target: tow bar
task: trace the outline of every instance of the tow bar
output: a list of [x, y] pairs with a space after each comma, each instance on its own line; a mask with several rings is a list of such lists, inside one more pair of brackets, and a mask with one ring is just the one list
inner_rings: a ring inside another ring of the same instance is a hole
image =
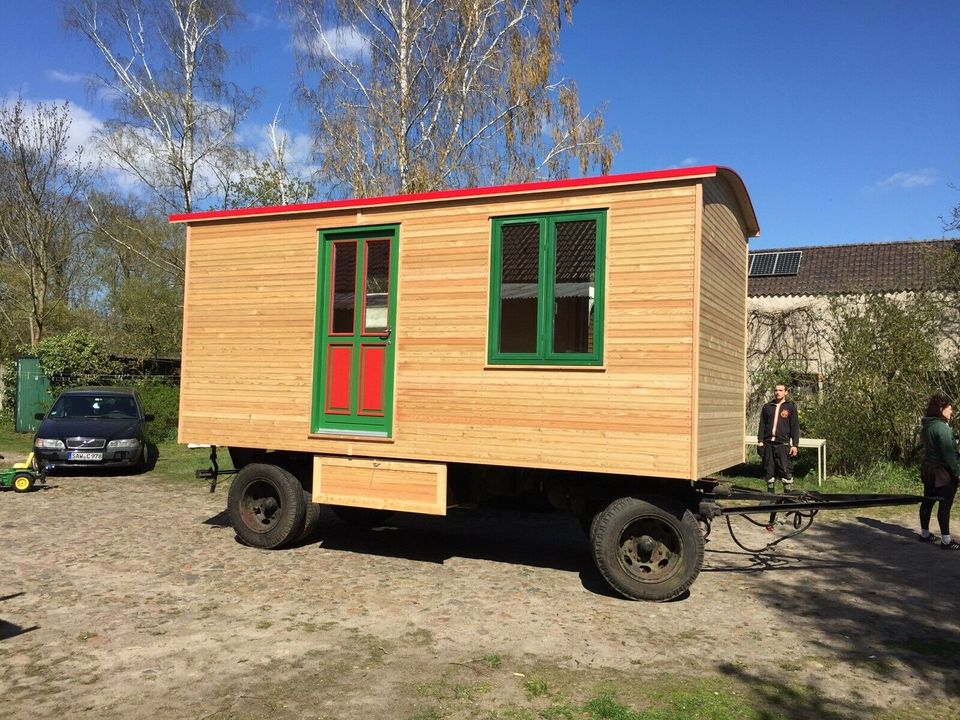
[[[924, 496], [877, 494], [830, 494], [804, 490], [790, 491], [783, 494], [775, 494], [738, 486], [722, 485], [718, 480], [706, 479], [696, 484], [703, 494], [699, 507], [700, 522], [705, 525], [705, 535], [709, 536], [712, 520], [718, 517], [725, 517], [730, 536], [737, 545], [748, 552], [759, 553], [769, 550], [780, 543], [808, 530], [819, 510], [861, 508], [918, 504], [924, 500]], [[782, 514], [786, 522], [793, 525], [794, 530], [760, 548], [750, 548], [743, 544], [734, 532], [730, 517], [738, 514], [753, 524], [772, 531], [776, 523], [778, 514]], [[757, 522], [750, 515], [768, 515], [767, 522]], [[720, 505], [725, 501], [747, 502], [756, 504]]]

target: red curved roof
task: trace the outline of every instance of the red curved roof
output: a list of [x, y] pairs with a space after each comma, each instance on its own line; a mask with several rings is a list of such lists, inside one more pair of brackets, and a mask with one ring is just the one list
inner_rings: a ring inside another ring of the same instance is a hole
[[279, 206], [204, 211], [169, 215], [171, 223], [184, 223], [241, 218], [275, 216], [337, 210], [346, 210], [382, 206], [419, 204], [450, 200], [517, 195], [584, 188], [600, 188], [717, 176], [728, 182], [740, 206], [743, 217], [751, 236], [759, 235], [759, 227], [753, 207], [742, 179], [731, 169], [713, 165], [632, 173], [486, 187], [436, 191], [424, 193], [338, 200]]

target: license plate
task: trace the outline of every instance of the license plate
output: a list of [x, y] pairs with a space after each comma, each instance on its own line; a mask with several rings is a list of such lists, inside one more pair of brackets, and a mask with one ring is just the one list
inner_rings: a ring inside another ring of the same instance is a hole
[[69, 452], [66, 459], [73, 461], [103, 461], [103, 452]]

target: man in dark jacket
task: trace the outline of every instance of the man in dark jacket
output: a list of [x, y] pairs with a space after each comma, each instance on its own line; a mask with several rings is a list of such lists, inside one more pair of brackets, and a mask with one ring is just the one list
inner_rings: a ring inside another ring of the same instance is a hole
[[778, 383], [774, 389], [774, 398], [761, 409], [757, 440], [758, 453], [762, 456], [764, 474], [768, 492], [775, 492], [775, 478], [780, 478], [785, 492], [793, 489], [793, 465], [792, 458], [796, 456], [799, 442], [799, 424], [796, 405], [787, 398], [787, 387], [782, 383]]

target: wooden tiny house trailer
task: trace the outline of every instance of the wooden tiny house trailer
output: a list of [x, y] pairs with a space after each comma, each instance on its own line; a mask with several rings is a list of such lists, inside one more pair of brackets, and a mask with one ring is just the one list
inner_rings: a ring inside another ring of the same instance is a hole
[[642, 496], [646, 487], [675, 500], [695, 479], [742, 462], [745, 384], [747, 239], [759, 230], [744, 184], [733, 171], [712, 166], [604, 177], [269, 208], [205, 212], [170, 217], [188, 225], [179, 441], [227, 446], [240, 473], [231, 492], [235, 525], [243, 540], [264, 547], [279, 546], [299, 534], [312, 511], [263, 468], [275, 467], [296, 478], [313, 502], [338, 506], [444, 514], [448, 505], [483, 493], [483, 486], [514, 487], [530, 478], [556, 503], [579, 514], [587, 525], [613, 492]]

